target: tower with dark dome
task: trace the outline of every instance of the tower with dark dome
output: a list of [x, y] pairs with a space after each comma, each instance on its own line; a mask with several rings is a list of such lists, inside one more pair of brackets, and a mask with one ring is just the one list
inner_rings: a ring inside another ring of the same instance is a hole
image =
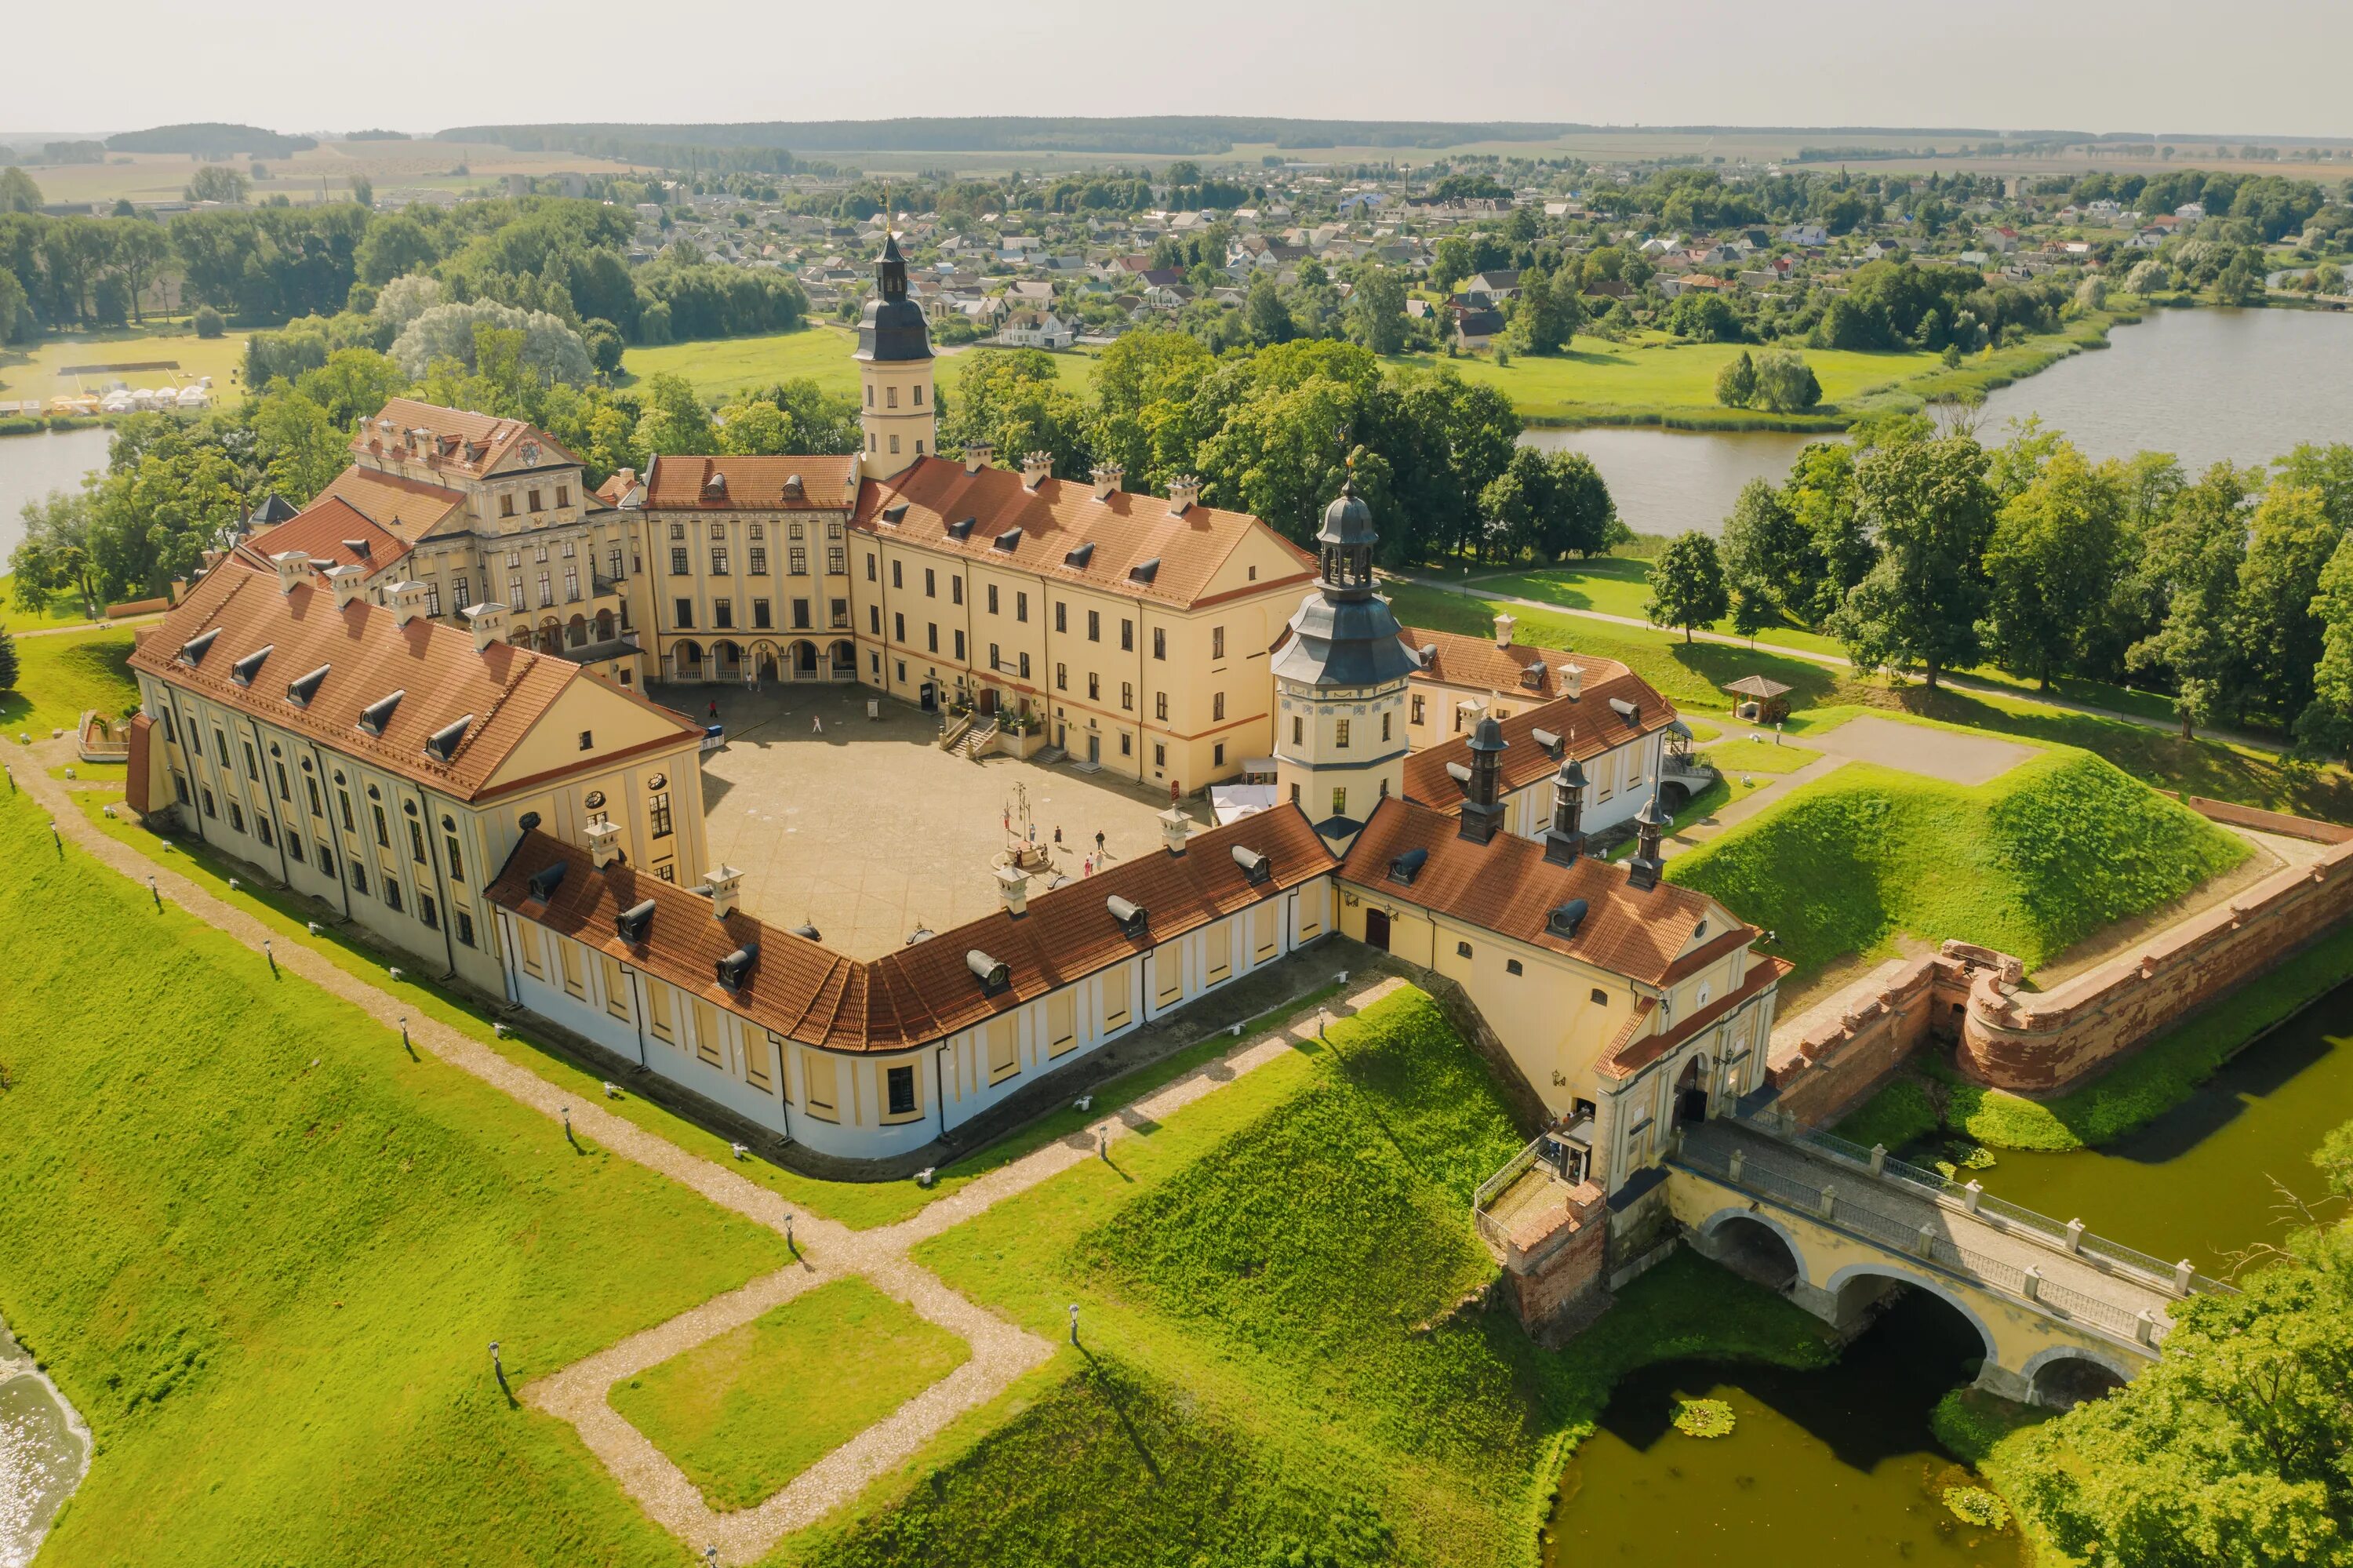
[[906, 263], [887, 227], [885, 243], [876, 265], [876, 291], [863, 309], [855, 357], [861, 380], [861, 427], [865, 439], [864, 469], [872, 477], [888, 480], [937, 449], [933, 374], [934, 361], [922, 307], [910, 297]]
[[1362, 822], [1381, 800], [1400, 791], [1408, 742], [1404, 709], [1406, 683], [1416, 666], [1388, 602], [1374, 593], [1373, 553], [1377, 538], [1368, 505], [1353, 490], [1353, 472], [1325, 512], [1318, 537], [1320, 579], [1290, 620], [1288, 634], [1271, 662], [1277, 695], [1275, 754], [1278, 789], [1319, 823], [1334, 818]]

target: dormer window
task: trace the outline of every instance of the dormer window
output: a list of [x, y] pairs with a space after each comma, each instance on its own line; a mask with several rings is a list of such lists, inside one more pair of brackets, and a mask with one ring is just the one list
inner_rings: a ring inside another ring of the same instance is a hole
[[404, 694], [406, 690], [397, 690], [364, 707], [357, 721], [358, 727], [370, 736], [381, 736]]
[[1563, 940], [1574, 939], [1589, 911], [1588, 900], [1573, 899], [1549, 911], [1546, 919], [1546, 933]]
[[649, 898], [617, 913], [615, 917], [617, 933], [622, 941], [632, 946], [642, 946], [647, 939], [657, 907], [655, 901]]
[[979, 983], [985, 995], [994, 996], [1010, 989], [1010, 967], [977, 948], [968, 950], [965, 959], [966, 967]]
[[1023, 537], [1023, 530], [1016, 527], [1000, 534], [992, 541], [992, 547], [999, 552], [1011, 553], [1017, 550]]
[[1256, 886], [1265, 885], [1273, 874], [1271, 863], [1265, 854], [1240, 845], [1234, 845], [1231, 851], [1232, 859], [1241, 870], [1249, 885]]
[[1092, 541], [1080, 545], [1067, 553], [1064, 559], [1065, 565], [1075, 569], [1084, 570], [1089, 565], [1095, 547]]
[[1389, 860], [1387, 871], [1388, 879], [1402, 885], [1410, 885], [1428, 859], [1429, 851], [1425, 848], [1414, 848]]
[[1145, 907], [1123, 897], [1113, 895], [1106, 900], [1107, 909], [1124, 935], [1133, 938], [1143, 938], [1146, 934], [1148, 913]]
[[299, 707], [307, 706], [315, 695], [331, 668], [329, 664], [323, 664], [290, 682], [287, 689], [287, 697], [289, 702]]
[[249, 686], [272, 651], [274, 644], [265, 646], [237, 660], [231, 667], [231, 679], [241, 686]]
[[1148, 585], [1154, 582], [1161, 564], [1159, 557], [1153, 557], [1131, 567], [1127, 575], [1131, 580], [1143, 585]]
[[976, 524], [976, 517], [968, 516], [960, 520], [949, 524], [946, 530], [948, 536], [958, 541], [964, 541], [969, 538]]
[[450, 762], [475, 716], [470, 714], [454, 722], [434, 731], [425, 741], [425, 750], [438, 761], [445, 765]]
[[899, 502], [883, 508], [880, 515], [883, 523], [895, 526], [902, 522], [908, 511], [908, 503]]
[[221, 629], [215, 626], [183, 645], [177, 656], [180, 662], [192, 666], [197, 665], [219, 636]]
[[533, 874], [528, 879], [529, 897], [543, 904], [547, 903], [560, 885], [568, 869], [568, 863], [559, 860]]
[[716, 976], [723, 987], [732, 993], [740, 991], [748, 980], [758, 958], [759, 946], [755, 941], [739, 948], [715, 961]]

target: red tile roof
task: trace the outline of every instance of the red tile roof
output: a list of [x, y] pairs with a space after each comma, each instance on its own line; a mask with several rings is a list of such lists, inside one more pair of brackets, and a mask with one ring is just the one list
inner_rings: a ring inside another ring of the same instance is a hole
[[[891, 1052], [935, 1042], [1326, 873], [1335, 863], [1300, 811], [1288, 805], [1194, 835], [1182, 856], [1157, 852], [1090, 878], [1032, 895], [1021, 917], [999, 911], [873, 961], [854, 960], [739, 910], [717, 921], [707, 898], [617, 862], [598, 872], [589, 853], [537, 831], [525, 835], [487, 894], [492, 901], [803, 1044], [848, 1052]], [[731, 993], [717, 982], [717, 960], [750, 943], [759, 944], [759, 959], [740, 991]], [[656, 906], [646, 943], [631, 946], [617, 931], [615, 916], [649, 898]], [[1011, 984], [995, 996], [986, 995], [965, 961], [975, 949], [1008, 967]], [[1144, 906], [1149, 935], [1128, 937], [1105, 906], [1114, 895]], [[1271, 875], [1259, 886], [1250, 885], [1231, 852], [1239, 845], [1267, 856]], [[566, 868], [551, 898], [533, 898], [529, 878], [559, 862]]]
[[[372, 574], [392, 567], [412, 552], [410, 543], [375, 523], [346, 501], [328, 493], [288, 521], [256, 533], [239, 545], [237, 551], [258, 568], [275, 570], [270, 556], [297, 549], [328, 567], [357, 564]], [[364, 551], [350, 547], [355, 543], [364, 546]]]
[[[572, 681], [592, 679], [566, 660], [501, 642], [478, 653], [470, 633], [417, 617], [400, 627], [391, 609], [358, 600], [338, 611], [330, 589], [309, 582], [282, 592], [274, 575], [253, 569], [234, 554], [205, 577], [181, 604], [143, 636], [129, 660], [132, 667], [230, 707], [315, 738], [328, 748], [365, 760], [461, 799], [473, 799]], [[447, 764], [426, 752], [426, 738], [469, 715], [472, 720]], [[396, 691], [404, 694], [378, 736], [357, 726], [362, 711]], [[602, 688], [673, 721], [681, 736], [700, 736], [700, 726], [629, 693]], [[289, 683], [325, 665], [329, 673], [302, 706], [290, 699]], [[270, 652], [248, 685], [232, 679], [232, 665], [266, 647]], [[194, 666], [180, 661], [180, 651], [200, 633], [219, 631]]]
[[[469, 475], [488, 472], [528, 440], [543, 450], [534, 466], [579, 463], [580, 460], [549, 435], [521, 420], [444, 407], [404, 397], [390, 399], [374, 418], [364, 422], [352, 439], [349, 449], [355, 453], [395, 451]], [[412, 447], [410, 432], [422, 432], [422, 440]]]
[[849, 509], [857, 501], [849, 482], [853, 459], [844, 456], [655, 456], [645, 474], [646, 508], [691, 508], [718, 510]]
[[[1458, 836], [1458, 818], [1394, 798], [1382, 802], [1345, 855], [1341, 879], [1378, 899], [1416, 906], [1572, 958], [1652, 987], [1672, 983], [1681, 972], [1682, 956], [1702, 922], [1709, 922], [1727, 951], [1756, 934], [1702, 895], [1664, 882], [1646, 891], [1630, 886], [1626, 869], [1586, 854], [1567, 867], [1549, 863], [1538, 842], [1501, 832], [1484, 846]], [[1549, 913], [1579, 898], [1588, 910], [1573, 939], [1556, 936], [1547, 929]], [[1415, 849], [1428, 853], [1409, 885], [1389, 877], [1391, 862]]]
[[[1643, 680], [1621, 665], [1602, 661], [1617, 673], [1597, 682], [1589, 676], [1580, 696], [1561, 698], [1516, 712], [1500, 723], [1507, 747], [1499, 763], [1500, 789], [1506, 794], [1554, 775], [1566, 757], [1586, 761], [1609, 749], [1658, 732], [1676, 721], [1676, 710]], [[1462, 786], [1445, 771], [1448, 764], [1470, 765], [1469, 736], [1466, 733], [1409, 756], [1404, 766], [1403, 792], [1408, 799], [1440, 810], [1456, 810], [1462, 798]], [[1562, 737], [1562, 758], [1555, 758], [1534, 738], [1538, 728]], [[1614, 700], [1632, 704], [1637, 717], [1630, 723], [1609, 705]]]
[[1656, 1007], [1645, 997], [1608, 1052], [1597, 1063], [1597, 1070], [1612, 1077], [1628, 1078], [1771, 987], [1795, 968], [1788, 959], [1751, 956], [1740, 986], [1680, 1019], [1667, 1030], [1643, 1033], [1643, 1027]]
[[343, 500], [374, 522], [397, 536], [412, 542], [425, 535], [453, 514], [464, 511], [467, 498], [464, 493], [354, 464], [328, 483], [322, 496]]
[[[1090, 485], [1047, 478], [1032, 492], [1018, 471], [990, 466], [968, 474], [959, 461], [933, 457], [921, 460], [892, 481], [866, 483], [853, 522], [861, 530], [967, 557], [1015, 565], [1045, 577], [1133, 598], [1189, 607], [1207, 596], [1208, 585], [1246, 536], [1255, 531], [1277, 544], [1297, 566], [1294, 574], [1251, 584], [1252, 591], [1313, 580], [1315, 559], [1254, 516], [1195, 503], [1177, 514], [1165, 498], [1118, 490], [1098, 502]], [[1148, 582], [1131, 576], [1133, 567], [1156, 561]], [[973, 525], [961, 540], [948, 531], [968, 518]], [[1091, 546], [1079, 565], [1069, 558], [1082, 546]]]
[[[1507, 648], [1499, 648], [1491, 638], [1403, 626], [1400, 640], [1419, 653], [1425, 649], [1436, 650], [1420, 673], [1421, 679], [1475, 689], [1517, 693], [1528, 701], [1546, 701], [1566, 694], [1560, 673], [1572, 665], [1580, 670], [1586, 687], [1626, 671], [1626, 666], [1617, 661], [1515, 642]], [[1525, 678], [1530, 668], [1540, 663], [1546, 671], [1535, 684], [1527, 684]]]

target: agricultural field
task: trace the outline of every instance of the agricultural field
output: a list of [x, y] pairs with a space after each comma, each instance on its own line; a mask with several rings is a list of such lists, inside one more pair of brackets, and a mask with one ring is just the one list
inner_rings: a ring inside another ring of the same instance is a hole
[[[499, 146], [427, 140], [324, 142], [317, 148], [288, 156], [261, 158], [269, 176], [255, 183], [256, 199], [282, 195], [296, 205], [348, 199], [352, 176], [362, 174], [373, 181], [380, 196], [399, 188], [426, 188], [456, 193], [490, 187], [489, 194], [504, 195], [503, 178], [510, 174], [623, 172], [632, 165], [581, 154], [523, 152]], [[187, 154], [112, 153], [104, 164], [27, 165], [47, 203], [111, 202], [126, 197], [136, 203], [179, 201], [198, 164]], [[238, 159], [231, 165], [249, 174], [250, 160]]]
[[0, 796], [0, 1010], [12, 1156], [0, 1169], [0, 1310], [92, 1426], [98, 1457], [42, 1550], [43, 1564], [461, 1562], [554, 1564], [681, 1562], [685, 1553], [610, 1482], [566, 1428], [503, 1393], [485, 1350], [496, 1339], [510, 1379], [534, 1377], [784, 1264], [782, 1238], [585, 1142], [455, 1068], [403, 1052], [399, 1034], [255, 954], [73, 849], [53, 850], [39, 806]]

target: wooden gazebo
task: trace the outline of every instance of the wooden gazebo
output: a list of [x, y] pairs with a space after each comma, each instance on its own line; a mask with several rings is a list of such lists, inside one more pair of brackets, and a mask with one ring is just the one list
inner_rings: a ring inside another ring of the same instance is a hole
[[1736, 705], [1735, 713], [1741, 718], [1754, 722], [1778, 723], [1788, 717], [1788, 706], [1786, 698], [1793, 688], [1761, 675], [1753, 674], [1725, 684], [1724, 690], [1744, 700]]

